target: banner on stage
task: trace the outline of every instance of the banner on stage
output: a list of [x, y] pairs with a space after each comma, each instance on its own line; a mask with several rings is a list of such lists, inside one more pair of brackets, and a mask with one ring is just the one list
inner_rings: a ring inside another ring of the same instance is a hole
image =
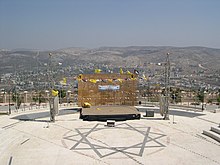
[[121, 89], [120, 88], [120, 86], [118, 85], [99, 85], [98, 88], [100, 91], [113, 90], [113, 91]]

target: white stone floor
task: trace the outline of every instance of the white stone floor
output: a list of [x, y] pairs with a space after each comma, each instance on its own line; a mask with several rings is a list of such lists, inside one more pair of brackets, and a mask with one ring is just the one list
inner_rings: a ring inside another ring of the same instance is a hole
[[[106, 122], [90, 121], [83, 121], [79, 118], [79, 114], [68, 109], [68, 114], [56, 116], [56, 123], [49, 123], [49, 116], [39, 115], [43, 112], [48, 112], [48, 110], [42, 110], [38, 111], [33, 111], [16, 114], [15, 113], [9, 116], [5, 115], [0, 115], [0, 164], [3, 165], [63, 165], [84, 164], [89, 165], [104, 164], [124, 164], [129, 165], [138, 164], [143, 165], [147, 164], [170, 165], [179, 165], [200, 164], [209, 165], [220, 164], [220, 143], [202, 134], [202, 130], [209, 130], [211, 126], [218, 126], [220, 122], [220, 113], [200, 112], [189, 112], [178, 110], [178, 115], [174, 116], [170, 115], [170, 120], [161, 120], [162, 118], [157, 112], [153, 118], [147, 118], [143, 117], [139, 120], [131, 120], [116, 122], [115, 127], [106, 127]], [[35, 120], [18, 120], [21, 117], [26, 117], [32, 119], [34, 115], [38, 116]]]

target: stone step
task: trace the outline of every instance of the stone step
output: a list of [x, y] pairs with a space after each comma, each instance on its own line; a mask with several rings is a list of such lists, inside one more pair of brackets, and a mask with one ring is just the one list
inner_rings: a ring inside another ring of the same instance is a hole
[[203, 134], [209, 137], [218, 141], [219, 143], [220, 141], [220, 134], [217, 133], [210, 130], [210, 131], [203, 130]]
[[218, 127], [211, 127], [211, 131], [212, 131], [220, 135], [220, 128]]

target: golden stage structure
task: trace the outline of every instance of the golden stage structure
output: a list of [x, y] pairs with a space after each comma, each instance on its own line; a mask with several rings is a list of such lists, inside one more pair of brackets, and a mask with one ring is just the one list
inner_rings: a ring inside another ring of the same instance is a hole
[[78, 105], [81, 106], [85, 103], [89, 103], [93, 106], [104, 105], [127, 105], [132, 106], [137, 105], [137, 75], [133, 74], [105, 74], [99, 73], [97, 74], [82, 74], [78, 76]]

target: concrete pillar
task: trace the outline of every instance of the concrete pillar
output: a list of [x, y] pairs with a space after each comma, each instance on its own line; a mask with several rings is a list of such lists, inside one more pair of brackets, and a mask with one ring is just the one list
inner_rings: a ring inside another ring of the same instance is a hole
[[24, 103], [27, 103], [28, 102], [27, 98], [28, 92], [26, 91], [24, 91]]
[[50, 102], [49, 97], [49, 91], [47, 90], [45, 90], [46, 95], [47, 99], [48, 104]]
[[67, 106], [70, 101], [71, 95], [71, 91], [69, 89], [67, 92]]
[[7, 93], [3, 91], [4, 92], [1, 92], [3, 100], [3, 103], [6, 103], [7, 102], [7, 98], [6, 100]]

